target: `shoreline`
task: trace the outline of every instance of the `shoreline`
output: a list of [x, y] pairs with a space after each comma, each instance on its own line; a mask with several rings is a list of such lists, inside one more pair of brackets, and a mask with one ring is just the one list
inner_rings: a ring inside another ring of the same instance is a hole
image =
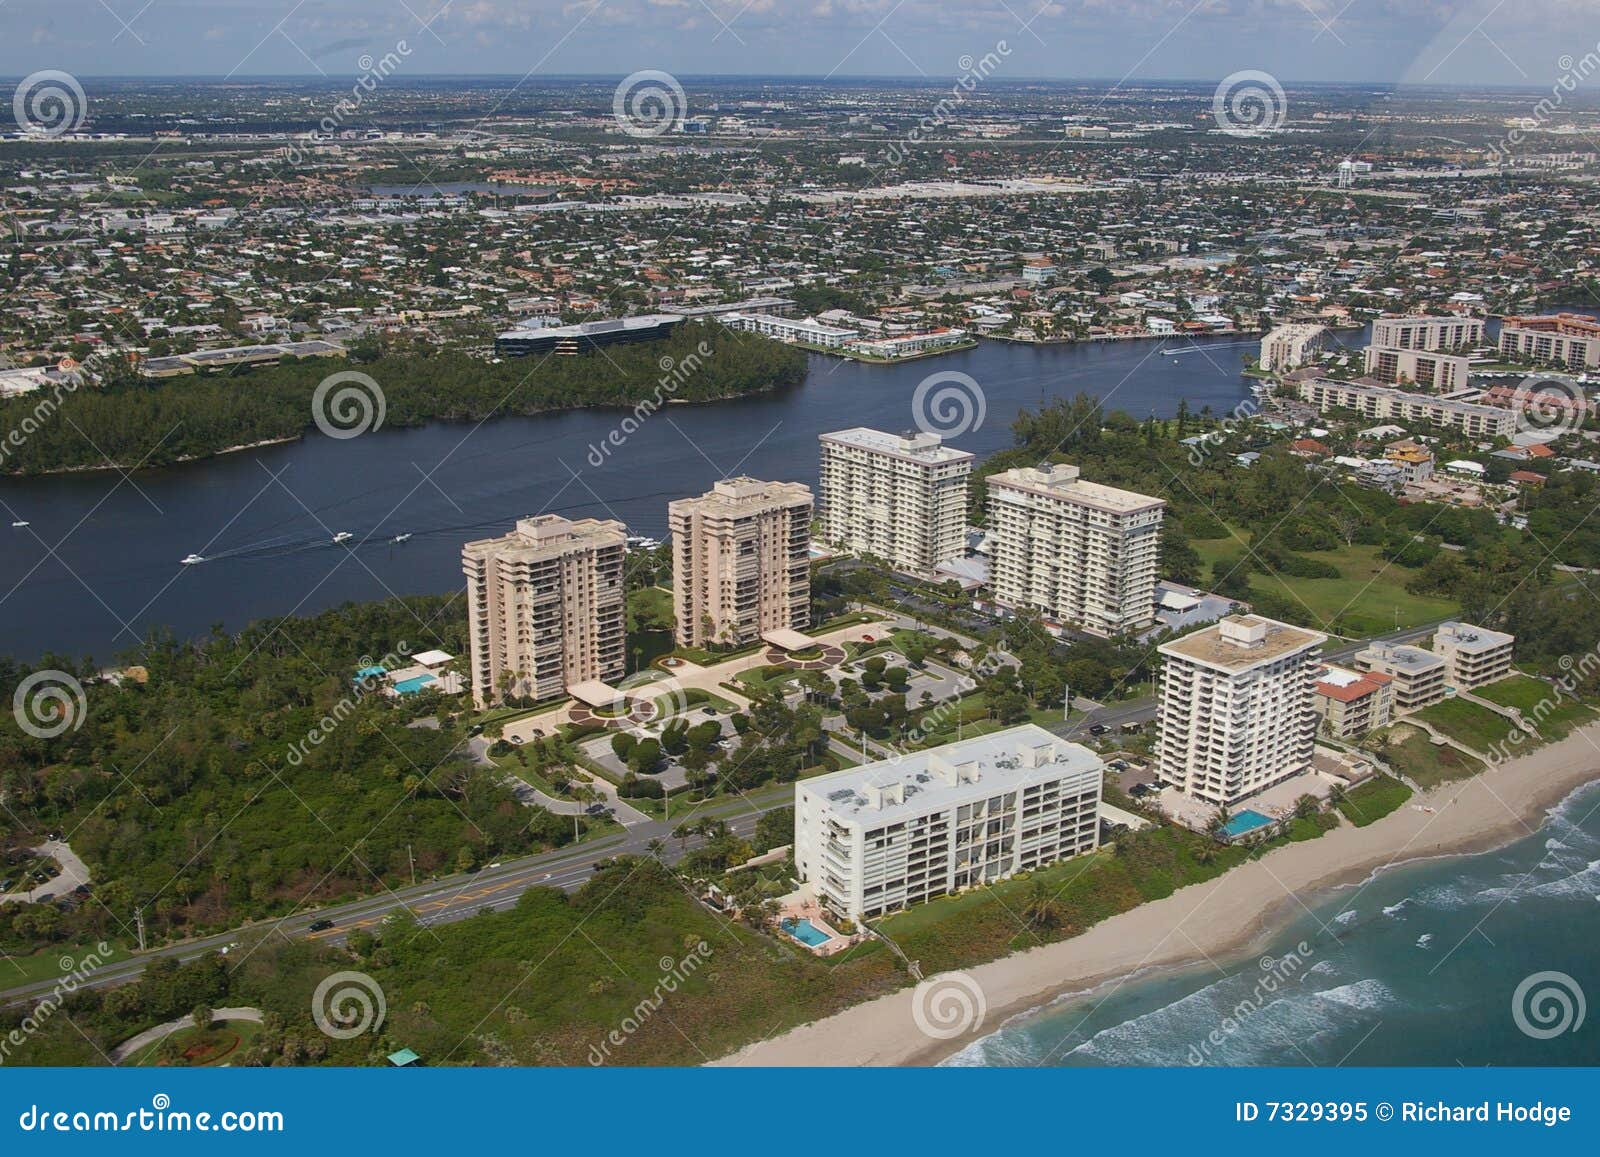
[[1551, 808], [1600, 777], [1600, 722], [1593, 722], [1553, 744], [1466, 780], [1443, 784], [1363, 829], [1344, 823], [1319, 839], [1278, 848], [1221, 876], [1113, 916], [1077, 936], [963, 970], [984, 994], [987, 1009], [979, 1025], [949, 1040], [931, 1039], [916, 1026], [911, 986], [739, 1050], [711, 1064], [763, 1066], [920, 1066], [937, 1064], [1012, 1021], [1065, 998], [1079, 997], [1158, 972], [1173, 971], [1222, 958], [1237, 959], [1282, 930], [1288, 912], [1303, 912], [1341, 890], [1360, 887], [1386, 870], [1425, 860], [1481, 854], [1537, 832]]

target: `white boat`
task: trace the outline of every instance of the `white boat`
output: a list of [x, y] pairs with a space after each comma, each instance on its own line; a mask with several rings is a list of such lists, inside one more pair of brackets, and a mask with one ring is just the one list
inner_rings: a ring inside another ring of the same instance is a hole
[[206, 561], [204, 557], [195, 553], [190, 553], [181, 560], [182, 564], [187, 566], [202, 563]]
[[411, 532], [406, 532], [398, 535], [393, 539], [393, 543], [402, 543], [408, 540], [411, 536]]
[[332, 539], [333, 543], [337, 544], [345, 542], [354, 537], [352, 533], [342, 531], [335, 534]]
[[30, 525], [29, 521], [23, 520], [12, 521], [12, 528], [25, 528]]

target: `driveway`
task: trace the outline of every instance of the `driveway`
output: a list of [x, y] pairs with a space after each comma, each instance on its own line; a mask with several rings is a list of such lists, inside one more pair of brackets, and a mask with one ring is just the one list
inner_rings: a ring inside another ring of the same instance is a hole
[[65, 842], [52, 840], [30, 850], [35, 856], [54, 858], [62, 870], [57, 877], [29, 891], [22, 891], [0, 894], [0, 903], [34, 903], [46, 901], [72, 893], [75, 888], [90, 882], [91, 877], [87, 867]]
[[[192, 1015], [186, 1015], [142, 1032], [115, 1047], [110, 1054], [111, 1063], [119, 1065], [130, 1056], [176, 1032], [193, 1027], [195, 1022]], [[251, 1007], [214, 1008], [213, 1021], [239, 1020], [260, 1023], [263, 1018], [262, 1010]]]

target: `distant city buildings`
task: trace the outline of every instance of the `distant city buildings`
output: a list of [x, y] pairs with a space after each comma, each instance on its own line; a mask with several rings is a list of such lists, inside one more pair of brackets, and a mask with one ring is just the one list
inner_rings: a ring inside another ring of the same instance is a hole
[[1267, 333], [1261, 341], [1259, 359], [1260, 368], [1269, 372], [1283, 372], [1301, 367], [1323, 348], [1329, 336], [1328, 327], [1313, 323], [1290, 323], [1278, 326]]
[[673, 599], [678, 643], [685, 646], [740, 645], [757, 640], [764, 632], [787, 629], [800, 630], [809, 624], [809, 545], [813, 500], [810, 488], [798, 483], [764, 482], [746, 476], [720, 480], [706, 495], [669, 502], [668, 517], [672, 538], [674, 569]]
[[968, 485], [975, 455], [943, 445], [937, 434], [914, 432], [897, 435], [861, 427], [820, 435], [821, 537], [831, 545], [853, 553], [874, 556], [913, 574], [929, 575], [939, 563], [964, 556]]
[[1050, 622], [1102, 635], [1114, 635], [1152, 623], [1165, 500], [1083, 480], [1076, 465], [1052, 465], [1008, 470], [987, 478], [993, 597], [1000, 606], [1013, 610], [1034, 609]]
[[611, 345], [663, 339], [686, 320], [677, 314], [650, 314], [646, 315], [587, 322], [568, 326], [522, 326], [499, 334], [495, 339], [495, 351], [501, 357], [517, 357], [543, 353], [574, 355]]
[[582, 682], [620, 678], [625, 670], [624, 562], [627, 528], [617, 520], [572, 520], [551, 514], [518, 520], [514, 530], [504, 536], [467, 543], [462, 550], [466, 582], [473, 697], [480, 708], [509, 697], [551, 698]]
[[1231, 805], [1309, 768], [1314, 750], [1318, 714], [1313, 699], [1318, 650], [1327, 636], [1256, 615], [1237, 615], [1161, 646], [1158, 776], [1188, 796], [1220, 807]]
[[1578, 371], [1600, 367], [1600, 322], [1579, 314], [1559, 313], [1545, 316], [1510, 316], [1504, 319], [1500, 333], [1499, 349], [1504, 353], [1546, 364]]
[[794, 856], [797, 873], [832, 908], [859, 922], [967, 888], [984, 885], [1094, 849], [1099, 839], [1099, 809], [1104, 768], [1101, 759], [1085, 747], [1062, 740], [1033, 724], [804, 780], [796, 785]]

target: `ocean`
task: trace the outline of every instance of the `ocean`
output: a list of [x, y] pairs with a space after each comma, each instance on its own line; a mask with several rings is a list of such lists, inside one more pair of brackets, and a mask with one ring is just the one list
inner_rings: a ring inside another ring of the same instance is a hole
[[1126, 1066], [1600, 1065], [1600, 1012], [1587, 1008], [1600, 994], [1600, 781], [1569, 795], [1535, 832], [1497, 851], [1400, 865], [1325, 896], [1248, 958], [1233, 957], [1180, 971], [1153, 971], [1062, 998], [1016, 1018], [943, 1063], [952, 1066]]

